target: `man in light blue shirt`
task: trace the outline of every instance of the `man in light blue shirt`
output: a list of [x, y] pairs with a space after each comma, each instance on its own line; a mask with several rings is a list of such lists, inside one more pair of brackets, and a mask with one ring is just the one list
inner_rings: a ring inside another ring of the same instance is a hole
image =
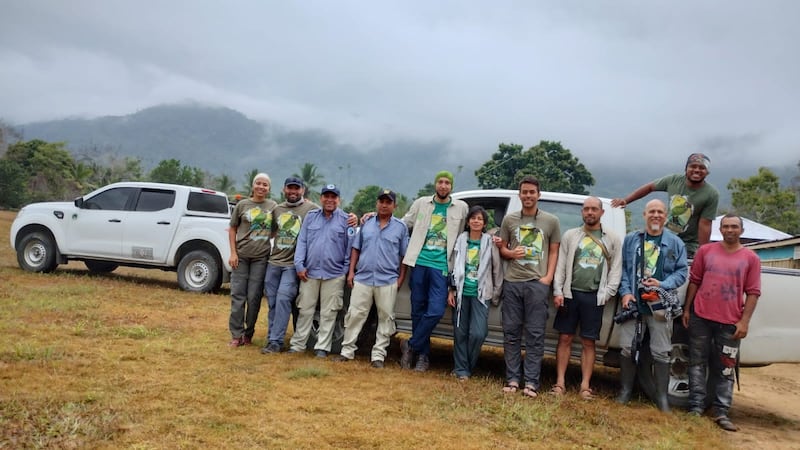
[[352, 360], [357, 347], [356, 341], [369, 313], [374, 299], [378, 315], [378, 324], [375, 343], [372, 350], [371, 363], [373, 368], [383, 368], [387, 350], [391, 337], [395, 332], [394, 310], [397, 291], [404, 281], [406, 269], [402, 262], [408, 246], [408, 229], [403, 221], [392, 216], [396, 205], [396, 193], [388, 189], [382, 189], [379, 194], [376, 206], [377, 214], [366, 221], [353, 243], [347, 280], [352, 290], [350, 304], [345, 321], [345, 331], [341, 354], [335, 361], [345, 362]]
[[312, 325], [317, 300], [320, 304], [320, 313], [319, 328], [315, 351], [316, 357], [325, 358], [330, 350], [332, 341], [332, 334], [338, 311], [343, 307], [343, 290], [345, 278], [349, 265], [351, 240], [356, 230], [348, 225], [349, 216], [339, 208], [340, 196], [338, 188], [331, 183], [321, 189], [321, 209], [310, 211], [303, 222], [298, 236], [294, 259], [294, 263], [300, 283], [299, 294], [297, 304], [299, 311], [294, 333], [290, 342], [290, 353], [304, 352]]

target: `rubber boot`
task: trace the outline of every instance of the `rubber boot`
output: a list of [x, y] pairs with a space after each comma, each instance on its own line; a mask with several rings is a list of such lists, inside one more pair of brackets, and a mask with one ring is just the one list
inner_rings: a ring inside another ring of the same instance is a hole
[[621, 387], [619, 395], [616, 399], [617, 403], [626, 404], [630, 401], [632, 394], [637, 371], [636, 365], [630, 357], [621, 356], [620, 361], [620, 381]]
[[670, 376], [670, 363], [660, 362], [653, 362], [653, 371], [655, 382], [655, 397], [654, 401], [656, 405], [661, 412], [668, 413], [670, 412], [668, 397], [668, 392]]

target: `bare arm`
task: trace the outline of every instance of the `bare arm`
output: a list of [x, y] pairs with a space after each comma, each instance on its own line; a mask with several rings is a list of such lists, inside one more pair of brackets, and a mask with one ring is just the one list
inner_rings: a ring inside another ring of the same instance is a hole
[[560, 243], [550, 243], [549, 245], [548, 252], [547, 271], [546, 275], [539, 280], [542, 283], [549, 286], [552, 283], [555, 272], [558, 256], [560, 245]]
[[689, 321], [691, 308], [696, 294], [698, 289], [698, 285], [694, 283], [690, 282], [687, 288], [686, 295], [686, 299], [683, 308], [683, 312], [682, 321], [685, 328], [688, 328]]
[[641, 186], [625, 197], [623, 198], [616, 198], [611, 201], [612, 207], [620, 207], [624, 208], [628, 204], [640, 199], [654, 191], [655, 187], [654, 183], [650, 182]]
[[759, 297], [758, 295], [752, 294], [747, 294], [746, 297], [742, 318], [735, 324], [736, 328], [734, 335], [734, 339], [742, 339], [746, 337], [749, 330], [749, 323], [756, 307]]
[[232, 269], [236, 269], [238, 266], [238, 255], [236, 245], [236, 229], [233, 227], [229, 227], [228, 230], [229, 239], [230, 253], [229, 263]]
[[700, 218], [698, 224], [698, 244], [701, 246], [709, 242], [711, 233], [712, 225], [712, 221], [704, 218]]

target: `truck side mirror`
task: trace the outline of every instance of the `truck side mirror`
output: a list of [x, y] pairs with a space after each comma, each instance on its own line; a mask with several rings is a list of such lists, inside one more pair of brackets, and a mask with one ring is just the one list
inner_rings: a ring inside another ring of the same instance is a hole
[[82, 208], [84, 202], [83, 197], [78, 197], [74, 199], [74, 205], [79, 208]]

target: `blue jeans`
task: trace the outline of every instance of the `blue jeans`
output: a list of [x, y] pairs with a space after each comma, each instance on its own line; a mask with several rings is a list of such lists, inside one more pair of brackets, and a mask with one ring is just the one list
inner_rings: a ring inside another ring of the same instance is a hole
[[283, 346], [288, 324], [292, 310], [292, 306], [298, 294], [298, 277], [294, 266], [280, 266], [268, 264], [264, 284], [269, 308], [268, 315], [268, 343]]
[[229, 320], [229, 329], [233, 338], [245, 336], [251, 339], [254, 334], [263, 295], [263, 285], [267, 261], [265, 257], [253, 259], [240, 257], [238, 267], [231, 273], [231, 310]]
[[[713, 398], [713, 417], [727, 416], [732, 403], [733, 389], [735, 377], [735, 369], [739, 350], [740, 340], [732, 338], [736, 329], [735, 325], [719, 323], [699, 317], [691, 311], [688, 330], [689, 334], [689, 343], [690, 361], [688, 370], [689, 380], [689, 410], [703, 413], [705, 409], [707, 390], [707, 377], [714, 382], [709, 384]], [[707, 373], [710, 366], [719, 372], [713, 374]], [[715, 361], [708, 363], [711, 357]]]
[[523, 333], [525, 344], [524, 377], [526, 386], [531, 386], [538, 391], [540, 387], [540, 375], [544, 349], [545, 328], [548, 317], [548, 306], [550, 287], [535, 280], [522, 282], [514, 282], [504, 281], [502, 296], [502, 322], [504, 337], [504, 357], [506, 368], [506, 383], [514, 382], [519, 383], [522, 378], [522, 345]]
[[454, 372], [456, 376], [471, 376], [472, 372], [476, 366], [483, 342], [488, 334], [488, 306], [480, 302], [477, 297], [470, 297], [464, 296], [461, 303], [460, 316], [457, 310], [453, 310], [454, 340], [453, 352], [454, 362]]
[[410, 349], [419, 354], [430, 355], [430, 337], [434, 329], [445, 312], [448, 295], [447, 278], [441, 270], [423, 266], [417, 266], [412, 269], [410, 281], [411, 298], [412, 337], [409, 341]]

